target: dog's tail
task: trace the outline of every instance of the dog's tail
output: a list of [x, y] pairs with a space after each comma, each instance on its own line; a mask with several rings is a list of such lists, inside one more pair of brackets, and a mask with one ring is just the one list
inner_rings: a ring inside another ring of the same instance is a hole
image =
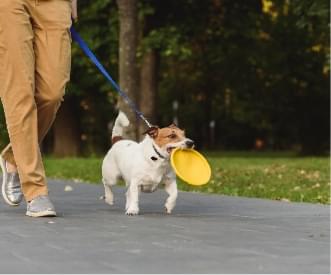
[[114, 126], [112, 132], [112, 144], [114, 144], [118, 141], [123, 139], [123, 130], [124, 128], [129, 126], [130, 123], [125, 113], [121, 111], [120, 111], [115, 121]]

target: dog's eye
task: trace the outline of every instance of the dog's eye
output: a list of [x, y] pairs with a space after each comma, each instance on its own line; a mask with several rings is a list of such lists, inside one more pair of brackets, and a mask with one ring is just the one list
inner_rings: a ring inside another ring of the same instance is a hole
[[172, 134], [168, 136], [169, 138], [174, 139], [178, 136], [176, 134]]

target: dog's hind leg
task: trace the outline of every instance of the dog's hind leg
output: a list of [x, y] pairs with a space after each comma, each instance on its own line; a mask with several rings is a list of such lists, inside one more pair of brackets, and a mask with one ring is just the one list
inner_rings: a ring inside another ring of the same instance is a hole
[[116, 184], [118, 179], [120, 176], [120, 174], [112, 155], [109, 155], [109, 152], [108, 154], [103, 162], [102, 167], [102, 181], [104, 185], [105, 191], [105, 202], [109, 204], [109, 205], [113, 205], [114, 201], [114, 198], [112, 190], [112, 186]]
[[111, 187], [111, 186], [116, 184], [117, 179], [115, 177], [114, 181], [112, 178], [112, 180], [106, 179], [108, 180], [103, 179], [103, 182], [105, 190], [105, 202], [109, 204], [109, 205], [113, 205], [114, 203], [114, 198], [113, 193]]

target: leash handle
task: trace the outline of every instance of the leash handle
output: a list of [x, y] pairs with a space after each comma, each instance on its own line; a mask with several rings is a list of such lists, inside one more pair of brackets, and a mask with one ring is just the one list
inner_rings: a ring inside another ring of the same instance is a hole
[[85, 42], [76, 31], [72, 25], [70, 29], [71, 35], [73, 40], [77, 42], [80, 47], [86, 55], [96, 66], [99, 70], [104, 76], [111, 84], [118, 93], [136, 114], [139, 118], [143, 120], [149, 128], [153, 127], [145, 117], [142, 112], [140, 112], [134, 103], [128, 96], [125, 92], [121, 90], [121, 89], [106, 70]]

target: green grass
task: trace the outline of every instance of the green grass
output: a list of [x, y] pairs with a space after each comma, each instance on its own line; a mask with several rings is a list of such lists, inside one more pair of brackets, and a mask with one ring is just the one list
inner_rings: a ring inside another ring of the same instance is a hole
[[[297, 157], [293, 154], [289, 153], [264, 153], [236, 152], [232, 153], [226, 152], [207, 152], [206, 155], [211, 165], [213, 173], [212, 179], [207, 185], [196, 187], [186, 184], [179, 180], [179, 189], [186, 191], [200, 192], [238, 196], [265, 198], [278, 200], [330, 204], [330, 159], [327, 157]], [[45, 165], [48, 177], [95, 183], [101, 183], [101, 158], [77, 158], [57, 159], [49, 157], [45, 159]]]

